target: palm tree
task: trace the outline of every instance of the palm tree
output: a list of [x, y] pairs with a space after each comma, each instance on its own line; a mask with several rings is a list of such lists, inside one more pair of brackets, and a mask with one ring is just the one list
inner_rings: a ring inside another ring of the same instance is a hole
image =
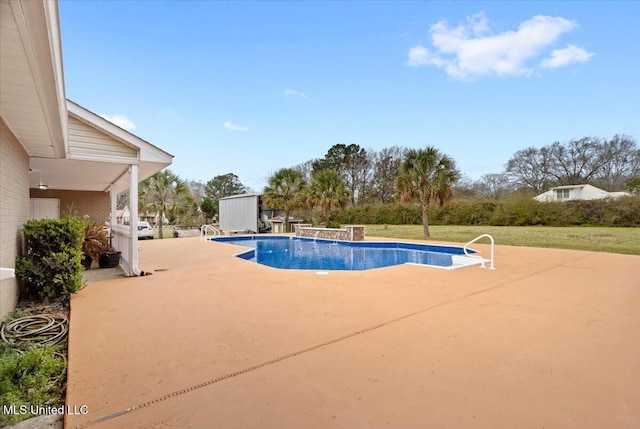
[[408, 150], [400, 167], [400, 171], [396, 181], [396, 195], [403, 202], [408, 202], [417, 199], [420, 204], [422, 212], [424, 238], [430, 238], [428, 220], [428, 209], [431, 201], [438, 202], [440, 206], [451, 198], [451, 186], [459, 179], [459, 174], [455, 167], [455, 163], [452, 158], [442, 153], [436, 148], [430, 146], [425, 149], [414, 149]]
[[303, 202], [302, 196], [306, 186], [306, 182], [301, 172], [291, 168], [284, 168], [279, 170], [270, 177], [263, 193], [264, 203], [271, 207], [284, 209], [284, 224], [285, 232], [289, 232], [289, 218], [291, 210], [301, 206]]
[[335, 208], [344, 208], [350, 198], [349, 192], [347, 190], [345, 182], [335, 170], [322, 170], [314, 175], [313, 180], [309, 188], [308, 197], [308, 202], [313, 205], [321, 207], [324, 212], [327, 225], [330, 223], [331, 211]]
[[139, 191], [140, 210], [155, 213], [160, 220], [159, 238], [163, 238], [163, 220], [166, 215], [176, 216], [186, 213], [193, 204], [193, 198], [187, 184], [175, 174], [166, 169], [159, 172], [142, 182]]

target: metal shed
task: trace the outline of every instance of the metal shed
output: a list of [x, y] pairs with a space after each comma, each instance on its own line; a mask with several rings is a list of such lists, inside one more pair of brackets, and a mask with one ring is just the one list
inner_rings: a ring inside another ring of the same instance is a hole
[[267, 232], [271, 229], [267, 219], [281, 211], [268, 209], [263, 205], [261, 193], [254, 193], [250, 194], [243, 194], [226, 197], [219, 200], [219, 228], [226, 233], [241, 232]]

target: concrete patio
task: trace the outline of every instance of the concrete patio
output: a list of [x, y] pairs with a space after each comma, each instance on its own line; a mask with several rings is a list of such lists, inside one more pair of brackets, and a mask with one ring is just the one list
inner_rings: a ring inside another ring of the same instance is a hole
[[[126, 428], [557, 428], [636, 428], [640, 418], [640, 257], [591, 252], [496, 246], [496, 272], [475, 267], [452, 271], [409, 265], [359, 272], [331, 272], [326, 276], [306, 271], [277, 270], [232, 257], [241, 248], [223, 243], [204, 243], [195, 238], [140, 241], [140, 268], [154, 275], [92, 282], [72, 298], [67, 399], [68, 407], [87, 406], [88, 414], [66, 415], [65, 427]], [[484, 254], [488, 254], [488, 246], [476, 245]]]

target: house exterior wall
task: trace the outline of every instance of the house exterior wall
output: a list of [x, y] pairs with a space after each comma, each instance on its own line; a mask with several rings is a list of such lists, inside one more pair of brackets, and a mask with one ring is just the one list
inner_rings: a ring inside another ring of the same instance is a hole
[[[22, 227], [29, 217], [29, 156], [22, 146], [0, 118], [0, 267], [9, 268], [15, 268], [15, 258], [22, 254]], [[0, 281], [0, 320], [14, 309], [18, 301], [19, 287], [16, 278], [11, 278]]]
[[610, 198], [614, 196], [608, 192], [590, 185], [585, 185], [576, 196], [575, 199], [591, 200], [596, 199]]
[[90, 223], [102, 224], [110, 220], [110, 198], [109, 193], [105, 192], [80, 191], [62, 190], [48, 190], [30, 189], [30, 198], [55, 198], [60, 200], [60, 215], [63, 216], [69, 214], [69, 210], [73, 210], [77, 214], [82, 217], [88, 214]]

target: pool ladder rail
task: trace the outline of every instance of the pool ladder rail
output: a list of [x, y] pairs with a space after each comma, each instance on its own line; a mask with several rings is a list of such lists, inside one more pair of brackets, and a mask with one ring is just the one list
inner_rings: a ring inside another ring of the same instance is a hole
[[[470, 260], [467, 258], [478, 259], [478, 261], [473, 263], [466, 262], [470, 265], [480, 263], [482, 268], [486, 268], [485, 263], [490, 262], [489, 270], [495, 270], [494, 263], [494, 248], [495, 244], [494, 239], [491, 235], [487, 234], [482, 234], [467, 243], [463, 246], [464, 258], [468, 261]], [[468, 246], [483, 238], [489, 238], [491, 243], [490, 252], [490, 257], [491, 258], [487, 259], [479, 255], [473, 254], [468, 253]], [[460, 262], [463, 264], [465, 262]]]
[[[221, 235], [221, 231], [217, 228], [215, 226], [208, 224], [206, 224], [201, 226], [200, 230], [201, 234], [200, 233], [201, 241], [206, 241], [210, 239], [209, 237], [216, 237]], [[211, 235], [208, 234], [210, 233]]]

